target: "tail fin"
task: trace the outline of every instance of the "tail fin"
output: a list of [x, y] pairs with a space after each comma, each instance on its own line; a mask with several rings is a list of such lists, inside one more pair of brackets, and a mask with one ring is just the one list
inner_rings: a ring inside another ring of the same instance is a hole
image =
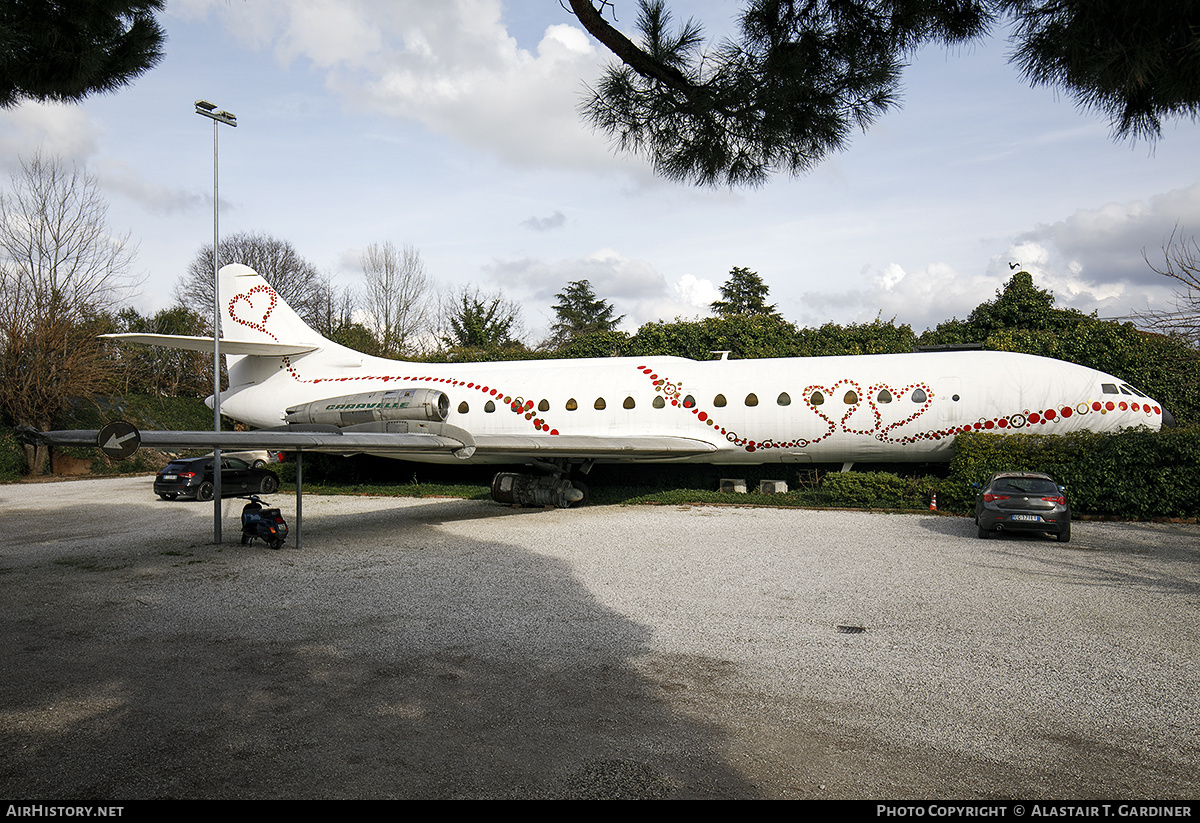
[[317, 347], [327, 344], [327, 340], [308, 326], [263, 278], [247, 266], [240, 264], [231, 264], [222, 267], [219, 274], [219, 292], [222, 309], [222, 324], [223, 340], [250, 343], [282, 344], [294, 346]]

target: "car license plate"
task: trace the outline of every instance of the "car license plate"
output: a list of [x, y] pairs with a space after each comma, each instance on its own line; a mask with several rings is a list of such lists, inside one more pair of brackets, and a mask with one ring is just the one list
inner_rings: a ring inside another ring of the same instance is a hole
[[1041, 522], [1042, 518], [1038, 515], [1024, 514], [1013, 514], [1010, 518], [1014, 521]]
[[175, 480], [177, 479], [177, 475], [171, 474], [167, 474], [169, 475], [163, 475], [163, 480]]

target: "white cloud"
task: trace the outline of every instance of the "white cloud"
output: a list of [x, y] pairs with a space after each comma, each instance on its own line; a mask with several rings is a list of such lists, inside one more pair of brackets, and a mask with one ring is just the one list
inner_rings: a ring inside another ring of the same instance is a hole
[[18, 157], [28, 158], [39, 150], [48, 156], [83, 165], [96, 154], [99, 131], [79, 107], [65, 104], [30, 102], [26, 101], [12, 109], [0, 110], [0, 161], [11, 170], [16, 169]]
[[674, 282], [669, 281], [648, 262], [624, 257], [618, 251], [605, 248], [581, 257], [547, 262], [530, 258], [496, 262], [487, 268], [489, 279], [503, 289], [507, 295], [521, 298], [527, 307], [526, 318], [533, 325], [548, 327], [553, 321], [553, 306], [557, 301], [556, 295], [570, 282], [588, 280], [597, 296], [613, 304], [618, 315], [625, 315], [620, 328], [631, 332], [646, 322], [698, 317], [709, 314], [709, 304], [719, 297], [719, 291], [710, 281], [685, 274]]
[[[177, 12], [185, 16], [219, 15], [240, 40], [254, 48], [271, 50], [283, 65], [305, 60], [325, 75], [326, 86], [343, 96], [350, 106], [419, 122], [428, 130], [495, 153], [507, 161], [527, 166], [614, 167], [605, 138], [593, 135], [582, 123], [575, 109], [585, 83], [606, 59], [581, 28], [563, 23], [550, 23], [534, 49], [523, 49], [507, 29], [500, 0], [464, 0], [433, 4], [416, 0], [393, 0], [383, 3], [360, 0], [263, 0], [225, 5], [197, 0], [187, 0]], [[547, 22], [569, 18], [552, 4], [547, 7]]]

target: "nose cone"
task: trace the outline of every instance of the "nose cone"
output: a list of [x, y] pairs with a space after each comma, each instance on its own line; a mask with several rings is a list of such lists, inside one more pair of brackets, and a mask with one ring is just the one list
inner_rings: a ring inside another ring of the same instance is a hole
[[1176, 428], [1176, 422], [1173, 416], [1165, 406], [1160, 406], [1162, 409], [1162, 418], [1161, 427], [1165, 429], [1168, 428]]

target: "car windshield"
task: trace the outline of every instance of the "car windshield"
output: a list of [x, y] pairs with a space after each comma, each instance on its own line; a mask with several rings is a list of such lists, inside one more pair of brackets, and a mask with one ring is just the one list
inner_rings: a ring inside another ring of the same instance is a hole
[[993, 485], [993, 491], [1000, 492], [1011, 492], [1029, 494], [1058, 494], [1059, 490], [1056, 484], [1050, 480], [1039, 478], [1028, 478], [1007, 477], [997, 478]]

